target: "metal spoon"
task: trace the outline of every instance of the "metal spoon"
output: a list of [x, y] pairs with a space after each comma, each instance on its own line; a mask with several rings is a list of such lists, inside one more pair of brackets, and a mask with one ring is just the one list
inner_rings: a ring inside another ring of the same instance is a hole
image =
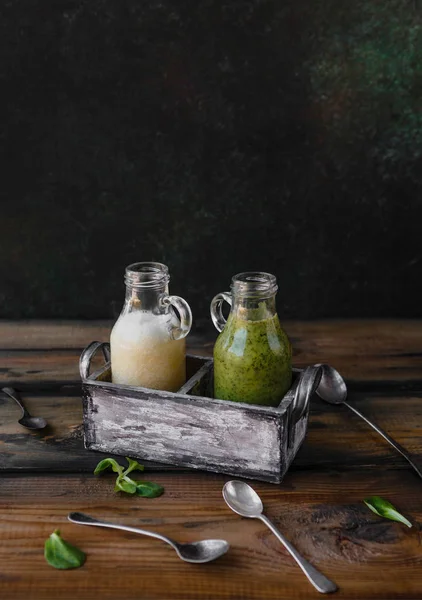
[[327, 578], [301, 556], [288, 540], [281, 533], [266, 516], [262, 514], [263, 510], [263, 505], [261, 499], [251, 486], [243, 482], [234, 480], [226, 483], [223, 488], [223, 497], [228, 506], [236, 513], [244, 517], [260, 519], [275, 535], [295, 560], [313, 586], [321, 593], [329, 593], [337, 590], [336, 584]]
[[376, 431], [408, 461], [418, 475], [422, 478], [422, 469], [418, 467], [412, 459], [407, 450], [398, 443], [388, 434], [372, 421], [351, 405], [346, 401], [347, 395], [347, 388], [343, 378], [334, 368], [326, 364], [314, 366], [321, 366], [323, 370], [322, 377], [316, 392], [321, 399], [331, 404], [343, 404], [361, 418]]
[[78, 512], [71, 512], [68, 516], [69, 521], [82, 525], [90, 525], [108, 528], [118, 529], [148, 536], [159, 539], [169, 544], [176, 552], [179, 557], [183, 560], [190, 563], [205, 563], [210, 562], [220, 557], [226, 553], [230, 547], [227, 541], [220, 539], [211, 539], [190, 543], [178, 543], [171, 539], [155, 532], [108, 522], [98, 520], [88, 515]]
[[5, 387], [0, 390], [11, 398], [18, 404], [22, 411], [22, 416], [18, 422], [23, 426], [29, 429], [35, 430], [38, 429], [42, 429], [47, 426], [47, 422], [44, 418], [38, 417], [32, 417], [23, 404], [19, 394], [14, 388], [9, 387]]

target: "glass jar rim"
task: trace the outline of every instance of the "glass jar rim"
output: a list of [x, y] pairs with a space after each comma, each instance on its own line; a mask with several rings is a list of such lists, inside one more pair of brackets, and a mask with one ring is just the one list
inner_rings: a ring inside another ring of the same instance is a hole
[[232, 277], [231, 289], [234, 295], [239, 295], [243, 297], [268, 298], [276, 294], [278, 287], [276, 277], [271, 273], [256, 271], [238, 273]]
[[165, 264], [157, 262], [150, 262], [138, 262], [128, 265], [125, 270], [125, 284], [132, 287], [153, 289], [161, 287], [169, 282], [170, 278], [168, 267]]

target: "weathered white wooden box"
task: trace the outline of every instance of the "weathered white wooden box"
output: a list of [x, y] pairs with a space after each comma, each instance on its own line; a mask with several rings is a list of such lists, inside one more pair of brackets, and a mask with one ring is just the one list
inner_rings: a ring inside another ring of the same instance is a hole
[[[213, 360], [200, 357], [187, 356], [188, 381], [177, 393], [115, 384], [111, 383], [111, 368], [109, 360], [109, 347], [107, 343], [93, 342], [83, 351], [80, 361], [82, 384], [84, 439], [87, 449], [197, 469], [201, 469], [276, 483], [280, 483], [304, 439], [307, 427], [310, 394], [298, 399], [301, 373], [295, 369], [292, 387], [276, 408], [212, 399]], [[107, 363], [100, 369], [89, 375], [92, 356], [101, 348]]]

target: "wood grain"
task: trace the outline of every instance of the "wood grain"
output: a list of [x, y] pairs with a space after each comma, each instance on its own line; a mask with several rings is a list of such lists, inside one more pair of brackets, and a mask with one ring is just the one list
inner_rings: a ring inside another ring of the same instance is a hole
[[[227, 477], [192, 473], [182, 476], [154, 472], [149, 478], [165, 486], [165, 495], [153, 500], [116, 495], [113, 491], [113, 477], [3, 477], [0, 499], [0, 584], [3, 598], [24, 599], [32, 589], [32, 597], [50, 599], [77, 597], [83, 599], [99, 597], [103, 599], [173, 598], [183, 600], [244, 598], [266, 600], [320, 597], [308, 583], [303, 574], [271, 533], [259, 522], [238, 517], [227, 508], [220, 492]], [[410, 473], [350, 473], [333, 476], [329, 474], [296, 472], [288, 474], [283, 486], [260, 483], [253, 485], [264, 501], [266, 513], [305, 556], [339, 585], [338, 598], [420, 598], [420, 575], [422, 560], [420, 531], [417, 523], [412, 529], [377, 517], [366, 508], [361, 499], [376, 492], [387, 497], [415, 522], [422, 518], [420, 491]], [[97, 517], [155, 530], [183, 542], [222, 536], [232, 545], [229, 553], [217, 562], [206, 565], [189, 565], [180, 561], [172, 549], [158, 541], [127, 533], [79, 526], [67, 522], [66, 515], [75, 509]], [[56, 571], [44, 562], [43, 542], [55, 528], [59, 528], [64, 538], [87, 552], [87, 563], [76, 571]]]
[[28, 350], [0, 351], [0, 383], [2, 387], [7, 385], [15, 387], [19, 390], [40, 390], [57, 389], [66, 385], [76, 387], [80, 391], [80, 378], [78, 366], [80, 352], [76, 350]]
[[422, 389], [422, 329], [419, 321], [405, 321], [351, 320], [347, 321], [289, 322], [285, 324], [294, 349], [294, 363], [298, 366], [325, 362], [338, 369], [351, 385], [362, 382], [368, 390], [367, 382], [375, 382], [375, 389], [388, 384], [401, 384], [406, 388], [413, 384], [416, 389]]
[[[82, 350], [74, 349], [52, 349], [50, 350], [0, 350], [0, 385], [15, 387], [19, 390], [57, 390], [64, 387], [73, 388], [73, 393], [81, 394], [81, 379], [79, 369], [79, 361]], [[99, 352], [92, 360], [92, 367], [91, 371], [103, 367], [104, 360]], [[187, 377], [191, 375], [190, 371], [192, 364], [188, 362]]]
[[[327, 362], [337, 368], [350, 383], [375, 382], [377, 386], [391, 384], [420, 389], [422, 385], [422, 329], [418, 320], [352, 320], [348, 321], [326, 320], [305, 322], [286, 321], [284, 325], [293, 345], [295, 366], [303, 366], [320, 362]], [[77, 369], [70, 367], [73, 360], [93, 340], [108, 341], [112, 323], [101, 321], [84, 322], [70, 321], [54, 322], [38, 321], [20, 322], [0, 321], [0, 350], [25, 350], [30, 353], [0, 353], [0, 361], [7, 360], [7, 367], [13, 371], [2, 375], [2, 380], [19, 379], [23, 384], [27, 381], [39, 381], [41, 377], [32, 377], [28, 370], [46, 369], [46, 381], [60, 375], [57, 371], [49, 371], [49, 365], [56, 361], [61, 365], [61, 381], [65, 376], [78, 381]], [[187, 337], [189, 352], [210, 357], [217, 333], [211, 329], [205, 334], [191, 334]], [[43, 352], [32, 354], [36, 350], [74, 350], [75, 352], [53, 354], [48, 359]]]
[[69, 349], [81, 350], [94, 340], [105, 341], [109, 339], [112, 325], [111, 321], [58, 321], [26, 320], [14, 321], [0, 320], [0, 350], [36, 350]]
[[[40, 432], [30, 432], [16, 422], [20, 416], [19, 408], [7, 398], [0, 395], [0, 471], [19, 470], [43, 470], [65, 472], [91, 472], [103, 454], [84, 449], [82, 435], [82, 402], [79, 396], [43, 394], [23, 394], [23, 398], [32, 414], [45, 417], [49, 424], [48, 429]], [[308, 433], [304, 443], [290, 469], [344, 469], [381, 468], [390, 469], [410, 469], [408, 463], [362, 421], [345, 408], [332, 406], [314, 398], [311, 404]], [[387, 431], [422, 462], [422, 394], [383, 395], [359, 392], [354, 394], [351, 401]], [[148, 468], [170, 469], [168, 465], [150, 464], [144, 461]]]
[[[76, 350], [78, 355], [91, 341], [109, 341], [113, 321], [52, 321], [30, 320], [14, 321], [0, 320], [0, 350], [25, 350], [29, 351], [40, 350]], [[217, 333], [211, 330], [212, 326], [210, 322], [210, 331], [205, 335], [191, 332], [188, 338], [189, 348], [203, 355], [210, 355], [208, 344], [216, 337]]]

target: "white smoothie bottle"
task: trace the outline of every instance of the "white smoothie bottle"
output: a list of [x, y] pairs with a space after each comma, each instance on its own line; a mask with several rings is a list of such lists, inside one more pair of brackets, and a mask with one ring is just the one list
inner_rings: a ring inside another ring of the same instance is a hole
[[168, 296], [169, 271], [165, 264], [150, 262], [141, 262], [129, 265], [125, 271], [126, 297], [122, 311], [112, 330], [110, 338], [112, 378], [113, 383], [130, 385], [175, 392], [186, 382], [186, 362], [185, 339], [191, 328], [192, 316], [190, 308], [186, 301], [177, 296]]

